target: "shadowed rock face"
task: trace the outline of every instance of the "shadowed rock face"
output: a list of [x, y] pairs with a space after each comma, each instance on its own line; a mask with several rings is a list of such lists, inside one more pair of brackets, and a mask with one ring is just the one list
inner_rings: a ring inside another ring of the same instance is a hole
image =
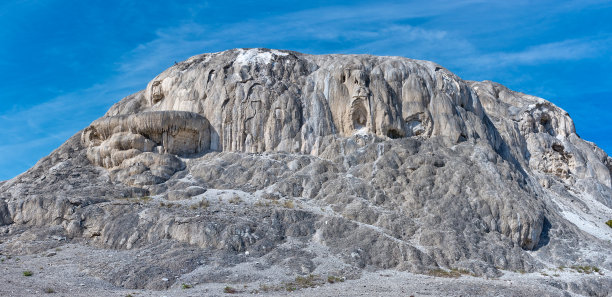
[[[289, 273], [310, 273], [317, 269], [320, 257], [338, 257], [342, 267], [329, 264], [324, 269], [379, 267], [423, 272], [436, 267], [463, 267], [477, 274], [498, 275], [499, 269], [532, 270], [551, 265], [574, 266], [576, 259], [612, 269], [611, 250], [612, 230], [599, 218], [612, 216], [611, 158], [596, 146], [577, 137], [570, 115], [544, 99], [518, 93], [492, 82], [464, 81], [435, 63], [402, 58], [359, 55], [307, 55], [294, 52], [263, 49], [239, 49], [193, 57], [166, 70], [151, 81], [144, 90], [124, 98], [99, 119], [24, 174], [0, 185], [0, 227], [60, 225], [69, 239], [90, 238], [93, 244], [110, 249], [147, 249], [171, 241], [197, 248], [203, 253], [217, 255], [228, 268], [248, 260], [238, 254], [245, 251], [270, 267], [291, 267]], [[134, 272], [129, 283], [114, 278], [111, 282], [126, 286], [138, 278], [138, 287], [155, 287], [151, 278]], [[121, 197], [152, 196], [125, 204]], [[217, 274], [204, 276], [224, 280]]]

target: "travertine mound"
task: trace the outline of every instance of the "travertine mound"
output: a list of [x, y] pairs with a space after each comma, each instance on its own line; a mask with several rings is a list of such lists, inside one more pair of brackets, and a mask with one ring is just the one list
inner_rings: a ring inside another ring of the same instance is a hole
[[[138, 288], [166, 288], [174, 281], [159, 282], [164, 269], [152, 273], [145, 266], [170, 267], [185, 262], [185, 273], [201, 281], [232, 282], [237, 267], [251, 266], [259, 272], [248, 276], [256, 279], [279, 269], [291, 274], [358, 274], [363, 268], [391, 268], [423, 273], [438, 268], [464, 268], [477, 275], [499, 275], [501, 270], [535, 270], [560, 266], [593, 265], [612, 270], [612, 229], [604, 224], [612, 215], [612, 159], [594, 144], [579, 138], [569, 114], [544, 99], [514, 92], [496, 83], [465, 81], [435, 63], [402, 58], [359, 55], [307, 55], [294, 52], [263, 49], [240, 49], [196, 56], [170, 68], [153, 79], [144, 91], [128, 96], [29, 171], [0, 185], [0, 230], [15, 239], [4, 248], [35, 251], [37, 247], [22, 243], [20, 234], [32, 226], [55, 228], [71, 241], [84, 241], [104, 248], [153, 250], [157, 245], [172, 246], [165, 259], [151, 257], [144, 266], [118, 268], [121, 273], [99, 275], [117, 285]], [[179, 256], [182, 250], [193, 252], [193, 257]]]

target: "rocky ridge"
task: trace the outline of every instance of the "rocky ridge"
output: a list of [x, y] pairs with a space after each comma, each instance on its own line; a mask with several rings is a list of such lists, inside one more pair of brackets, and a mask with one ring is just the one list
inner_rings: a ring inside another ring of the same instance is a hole
[[[465, 81], [435, 63], [402, 58], [361, 55], [309, 55], [288, 51], [261, 49], [239, 49], [195, 56], [170, 68], [153, 79], [143, 91], [128, 96], [25, 173], [0, 185], [0, 232], [2, 253], [35, 253], [57, 244], [47, 236], [106, 249], [143, 251], [149, 257], [139, 265], [123, 265], [109, 273], [106, 266], [89, 269], [90, 273], [125, 288], [165, 289], [177, 280], [159, 281], [168, 275], [189, 277], [192, 282], [231, 282], [246, 278], [257, 280], [278, 269], [289, 275], [343, 275], [357, 278], [364, 269], [393, 269], [425, 274], [436, 269], [463, 269], [477, 276], [497, 277], [505, 271], [537, 271], [559, 266], [588, 265], [611, 271], [612, 231], [604, 222], [612, 218], [612, 158], [594, 144], [580, 139], [567, 112], [543, 99], [511, 91], [498, 83]], [[608, 276], [585, 281], [591, 285], [567, 287], [580, 294], [583, 287], [603, 296], [612, 279]], [[236, 267], [247, 267], [252, 274], [235, 276]]]

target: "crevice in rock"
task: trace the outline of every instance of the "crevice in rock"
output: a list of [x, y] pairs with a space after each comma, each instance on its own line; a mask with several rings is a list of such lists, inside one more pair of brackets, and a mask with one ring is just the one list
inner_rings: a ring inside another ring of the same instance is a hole
[[153, 105], [159, 102], [164, 98], [164, 94], [162, 89], [161, 82], [159, 81], [154, 81], [152, 84], [152, 105]]
[[552, 146], [552, 149], [557, 152], [563, 154], [564, 152], [564, 146], [558, 143], [554, 143]]
[[545, 246], [550, 242], [550, 238], [549, 234], [550, 230], [552, 227], [552, 225], [549, 220], [545, 217], [544, 217], [543, 221], [542, 230], [537, 245], [532, 250], [536, 251]]
[[353, 128], [353, 129], [358, 130], [367, 127], [368, 122], [368, 118], [367, 111], [363, 102], [361, 99], [357, 99], [353, 104], [352, 108], [351, 109], [351, 117]]
[[392, 139], [396, 139], [401, 138], [403, 137], [403, 133], [395, 129], [389, 129], [387, 132], [387, 136]]
[[553, 136], [556, 136], [556, 133], [552, 125], [552, 121], [549, 115], [545, 113], [543, 113], [540, 118], [539, 122], [541, 127], [540, 132], [547, 133]]

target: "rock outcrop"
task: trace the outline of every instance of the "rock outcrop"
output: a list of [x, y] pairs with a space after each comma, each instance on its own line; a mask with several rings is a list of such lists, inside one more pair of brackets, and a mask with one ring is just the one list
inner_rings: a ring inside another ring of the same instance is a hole
[[210, 146], [210, 134], [208, 121], [198, 114], [192, 112], [178, 111], [153, 111], [130, 115], [122, 115], [107, 117], [97, 120], [82, 132], [81, 140], [87, 148], [87, 157], [93, 164], [110, 169], [121, 180], [133, 185], [143, 185], [158, 184], [168, 179], [177, 171], [185, 169], [184, 163], [175, 156], [190, 156], [207, 150]]
[[[271, 267], [282, 267], [295, 274], [376, 267], [424, 272], [437, 268], [461, 267], [476, 274], [499, 275], [500, 269], [529, 271], [557, 265], [595, 264], [611, 270], [612, 228], [606, 227], [604, 218], [612, 219], [612, 159], [594, 144], [580, 139], [568, 114], [547, 100], [515, 92], [493, 82], [465, 81], [435, 63], [402, 58], [359, 55], [307, 55], [295, 52], [263, 49], [239, 49], [195, 56], [166, 70], [151, 81], [145, 90], [124, 98], [99, 119], [25, 173], [0, 185], [0, 224], [9, 235], [29, 226], [61, 226], [69, 240], [87, 239], [96, 246], [118, 249], [144, 249], [170, 240], [225, 260], [222, 267], [251, 263], [239, 254], [247, 251], [252, 258]], [[116, 285], [155, 287], [148, 279], [111, 279]], [[324, 265], [326, 257], [337, 257], [338, 261]]]

